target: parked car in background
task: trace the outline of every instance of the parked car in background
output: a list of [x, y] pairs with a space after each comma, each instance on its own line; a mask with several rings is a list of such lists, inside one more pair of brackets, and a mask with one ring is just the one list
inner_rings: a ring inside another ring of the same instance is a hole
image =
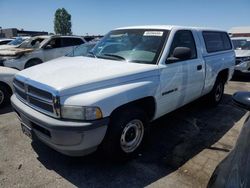
[[4, 45], [12, 41], [13, 40], [15, 39], [4, 38], [0, 38], [0, 46], [3, 45]]
[[5, 49], [13, 48], [17, 47], [24, 41], [30, 38], [31, 37], [16, 37], [15, 39], [8, 43], [4, 45], [2, 45], [0, 46], [0, 50]]
[[75, 48], [69, 53], [65, 56], [69, 57], [84, 56], [88, 56], [89, 53], [94, 47], [97, 43], [98, 42], [89, 42], [85, 43]]
[[[52, 60], [50, 60], [54, 62], [59, 61], [69, 61], [74, 57], [81, 56], [79, 57], [84, 56], [88, 56], [92, 54], [89, 54], [90, 52], [96, 44], [96, 42], [88, 42], [86, 43], [85, 43], [79, 46], [74, 49], [69, 53], [64, 56], [59, 57]], [[48, 62], [50, 62], [49, 60]]]
[[23, 132], [32, 138], [34, 136], [61, 153], [72, 156], [85, 155], [94, 151], [98, 148], [102, 149], [104, 154], [112, 158], [123, 159], [133, 156], [139, 151], [150, 122], [206, 94], [210, 105], [218, 105], [223, 97], [225, 83], [232, 77], [235, 64], [235, 55], [228, 32], [201, 28], [170, 26], [140, 26], [115, 29], [109, 33], [89, 52], [88, 57], [73, 57], [54, 60], [22, 71], [16, 75], [14, 82], [15, 92], [11, 99], [12, 105], [20, 119]]
[[[250, 137], [250, 113], [244, 124], [235, 146], [228, 156], [217, 166], [208, 184], [208, 188], [239, 188], [243, 187], [247, 188], [250, 187], [250, 147], [249, 143]], [[234, 103], [246, 110], [250, 111], [250, 92], [238, 92], [233, 95], [233, 99]]]
[[231, 38], [231, 39], [233, 43], [236, 55], [236, 60], [235, 73], [238, 74], [245, 74], [250, 73], [250, 37], [234, 37], [236, 38]]
[[10, 100], [10, 98], [13, 92], [13, 80], [14, 76], [18, 71], [16, 69], [12, 69], [7, 67], [0, 67], [0, 107], [2, 107], [7, 104]]
[[16, 48], [0, 50], [0, 65], [13, 68], [20, 70], [36, 65], [41, 63], [58, 57], [63, 56], [73, 50], [77, 46], [86, 42], [81, 37], [73, 36], [36, 36], [38, 37], [33, 37], [26, 41]]

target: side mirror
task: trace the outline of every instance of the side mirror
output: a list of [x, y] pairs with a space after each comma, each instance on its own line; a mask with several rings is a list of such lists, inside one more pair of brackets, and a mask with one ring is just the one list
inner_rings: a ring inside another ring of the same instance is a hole
[[52, 45], [46, 45], [44, 49], [52, 49], [53, 48]]
[[233, 102], [237, 105], [249, 111], [250, 111], [250, 92], [237, 92], [233, 94]]
[[168, 58], [167, 61], [168, 62], [169, 62], [172, 63], [170, 62], [181, 61], [186, 60], [191, 58], [192, 53], [190, 48], [184, 47], [176, 47], [173, 52], [173, 56]]

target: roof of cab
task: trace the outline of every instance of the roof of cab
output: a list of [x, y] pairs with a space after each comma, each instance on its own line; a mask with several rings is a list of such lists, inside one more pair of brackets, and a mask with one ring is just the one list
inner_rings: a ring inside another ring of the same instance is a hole
[[220, 31], [227, 32], [224, 30], [222, 30], [214, 28], [198, 27], [183, 26], [171, 25], [143, 25], [141, 26], [135, 26], [123, 27], [115, 29], [115, 30], [128, 29], [157, 29], [164, 30], [181, 29], [191, 29], [201, 31]]

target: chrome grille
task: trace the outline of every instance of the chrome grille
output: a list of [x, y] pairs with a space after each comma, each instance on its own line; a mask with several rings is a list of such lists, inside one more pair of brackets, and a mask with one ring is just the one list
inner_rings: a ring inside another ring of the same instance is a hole
[[14, 79], [13, 84], [17, 97], [22, 101], [33, 108], [43, 113], [50, 115], [54, 117], [59, 117], [58, 110], [56, 109], [58, 105], [56, 104], [58, 100], [56, 100], [56, 97], [51, 93], [40, 89], [30, 85], [22, 82], [16, 79]]

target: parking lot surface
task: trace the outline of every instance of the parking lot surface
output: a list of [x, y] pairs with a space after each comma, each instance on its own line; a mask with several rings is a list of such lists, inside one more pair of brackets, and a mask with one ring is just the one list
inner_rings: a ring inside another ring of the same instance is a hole
[[242, 90], [250, 91], [250, 79], [236, 79], [230, 82], [226, 87], [224, 99], [220, 105], [215, 108], [209, 108], [203, 100], [196, 101], [154, 122], [148, 139], [144, 151], [135, 159], [123, 164], [109, 162], [103, 159], [101, 153], [96, 153], [85, 157], [77, 158], [71, 158], [60, 154], [41, 143], [37, 141], [33, 142], [26, 136], [21, 131], [19, 122], [12, 110], [10, 106], [0, 110], [0, 187], [117, 187], [194, 187], [206, 187], [208, 181], [213, 171], [218, 164], [230, 151], [233, 147], [246, 117], [246, 111], [234, 106], [231, 101], [231, 96], [235, 91]]

